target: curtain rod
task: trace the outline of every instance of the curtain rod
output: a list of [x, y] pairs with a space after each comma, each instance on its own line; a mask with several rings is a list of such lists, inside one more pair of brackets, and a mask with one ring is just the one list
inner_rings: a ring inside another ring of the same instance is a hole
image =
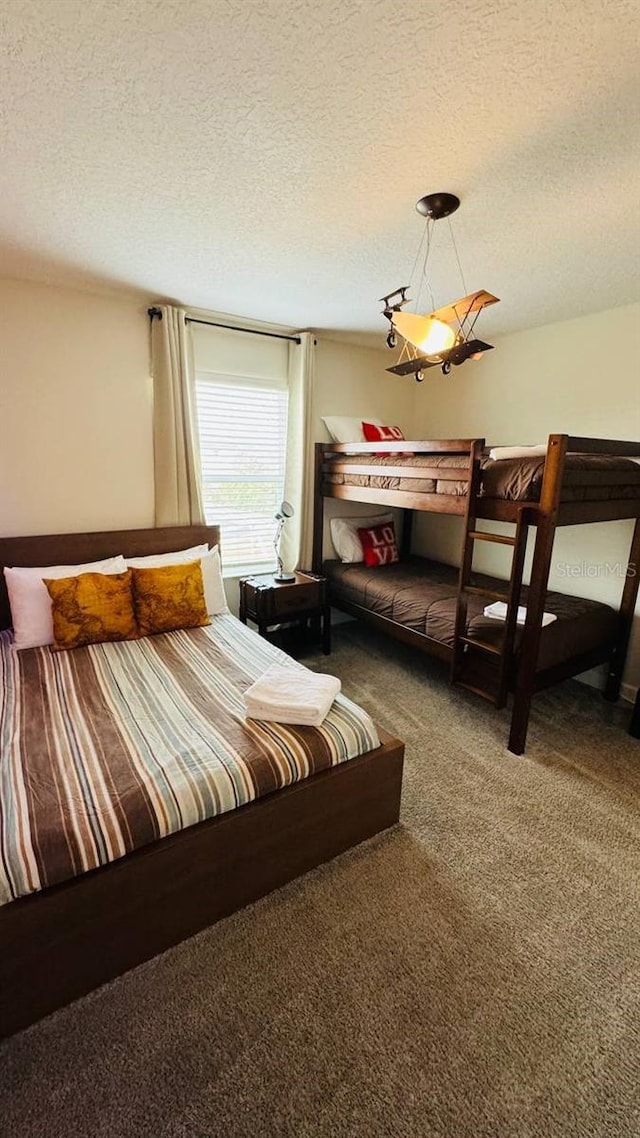
[[[301, 343], [300, 337], [268, 332], [250, 328], [243, 328], [223, 323], [193, 318], [189, 316], [185, 316], [185, 322], [217, 327], [235, 331], [258, 335], [270, 338], [275, 338], [297, 343]], [[162, 320], [162, 313], [160, 309], [156, 307], [148, 308], [148, 317], [152, 320], [156, 317]]]

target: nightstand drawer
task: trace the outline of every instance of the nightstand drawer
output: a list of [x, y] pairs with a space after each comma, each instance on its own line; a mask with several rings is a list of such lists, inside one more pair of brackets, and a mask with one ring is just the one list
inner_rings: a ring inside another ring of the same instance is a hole
[[282, 586], [272, 592], [273, 612], [276, 617], [284, 617], [288, 614], [300, 613], [312, 609], [317, 609], [321, 604], [321, 589], [319, 583], [311, 582], [303, 585]]

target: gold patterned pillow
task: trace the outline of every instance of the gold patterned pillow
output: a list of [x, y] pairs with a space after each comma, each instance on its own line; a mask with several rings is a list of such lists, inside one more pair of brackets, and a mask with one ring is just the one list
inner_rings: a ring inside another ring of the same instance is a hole
[[136, 638], [138, 634], [131, 585], [131, 570], [116, 574], [86, 573], [76, 576], [58, 579], [43, 579], [51, 598], [55, 649], [69, 649], [106, 641], [118, 641]]
[[200, 560], [185, 564], [173, 565], [144, 569], [132, 568], [135, 612], [140, 634], [145, 635], [202, 626], [210, 624], [204, 593], [203, 579]]

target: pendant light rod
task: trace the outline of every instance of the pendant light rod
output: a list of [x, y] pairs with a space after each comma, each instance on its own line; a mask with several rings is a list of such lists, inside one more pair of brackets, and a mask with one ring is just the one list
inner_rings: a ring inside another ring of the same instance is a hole
[[460, 258], [450, 217], [447, 217], [447, 220], [452, 244], [457, 262], [464, 292], [467, 293], [467, 286]]

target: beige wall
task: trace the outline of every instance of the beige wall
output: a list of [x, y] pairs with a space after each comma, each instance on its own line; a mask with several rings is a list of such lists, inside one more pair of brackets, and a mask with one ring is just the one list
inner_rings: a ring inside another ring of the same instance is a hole
[[384, 348], [384, 337], [380, 337], [381, 348], [366, 348], [349, 342], [324, 338], [319, 333], [316, 351], [314, 405], [315, 437], [317, 441], [328, 441], [329, 437], [320, 416], [339, 415], [364, 417], [370, 415], [379, 417], [386, 423], [408, 429], [413, 408], [414, 393], [410, 384], [403, 382], [402, 378], [391, 375], [385, 370], [393, 360], [392, 354]]
[[[152, 526], [153, 522], [152, 391], [149, 373], [147, 304], [139, 301], [26, 282], [0, 281], [0, 421], [2, 428], [0, 455], [0, 536]], [[327, 439], [321, 414], [376, 415], [405, 427], [413, 395], [410, 386], [399, 384], [384, 371], [389, 354], [346, 342], [318, 338], [314, 403], [315, 439]], [[237, 581], [228, 580], [229, 603], [237, 608]], [[350, 513], [368, 509], [351, 505]]]
[[[544, 442], [550, 432], [640, 440], [640, 304], [636, 304], [510, 335], [496, 341], [496, 349], [477, 363], [471, 361], [445, 378], [433, 368], [421, 386], [414, 385], [414, 419], [418, 438], [485, 437], [490, 444], [526, 444]], [[623, 579], [608, 567], [626, 563], [633, 523], [617, 522], [561, 529], [555, 540], [551, 587], [618, 605]], [[418, 528], [417, 547], [453, 564], [459, 562], [460, 528], [455, 519], [422, 514]], [[502, 547], [489, 548], [488, 543], [479, 550], [474, 563], [478, 567], [504, 575], [506, 554]], [[635, 687], [640, 683], [640, 639], [637, 620], [626, 680]]]
[[137, 302], [25, 282], [0, 281], [0, 536], [149, 526], [153, 523], [153, 482], [151, 416], [152, 396], [149, 374], [147, 321], [144, 308]]

